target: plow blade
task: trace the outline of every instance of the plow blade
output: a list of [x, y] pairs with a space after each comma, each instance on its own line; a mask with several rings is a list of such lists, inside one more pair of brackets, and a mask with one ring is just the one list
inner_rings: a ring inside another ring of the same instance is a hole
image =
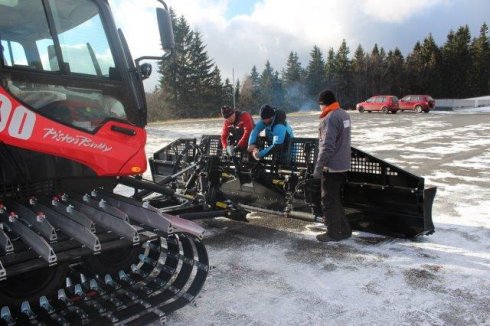
[[[150, 161], [153, 180], [157, 182], [165, 180], [198, 161], [203, 162], [199, 174], [205, 180], [195, 186], [190, 173], [183, 174], [173, 182], [174, 192], [185, 194], [197, 190], [208, 206], [214, 207], [221, 202], [231, 201], [239, 207], [266, 212], [272, 212], [278, 215], [314, 221], [322, 220], [320, 181], [312, 179], [312, 174], [318, 153], [318, 139], [310, 138], [296, 138], [290, 139], [285, 152], [275, 154], [257, 162], [245, 152], [238, 152], [233, 158], [223, 156], [219, 135], [203, 136], [199, 145], [196, 139], [178, 139], [154, 154]], [[342, 192], [342, 200], [346, 215], [353, 229], [396, 237], [409, 238], [433, 233], [432, 206], [437, 188], [425, 188], [424, 179], [356, 148], [351, 147], [351, 168], [347, 173], [347, 180]], [[267, 146], [267, 141], [262, 139], [262, 146]], [[196, 220], [197, 212], [191, 217]]]
[[425, 188], [424, 179], [357, 149], [352, 147], [352, 166], [347, 176], [348, 180], [343, 193], [343, 203], [350, 222], [357, 229], [375, 233], [386, 234], [399, 237], [412, 237], [431, 234], [435, 231], [432, 219], [432, 206], [436, 192], [436, 187]]

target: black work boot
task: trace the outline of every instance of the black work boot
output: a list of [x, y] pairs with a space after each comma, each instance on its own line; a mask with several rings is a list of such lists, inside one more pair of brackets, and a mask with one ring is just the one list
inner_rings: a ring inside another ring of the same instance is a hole
[[321, 242], [333, 242], [340, 241], [330, 237], [327, 232], [319, 234], [316, 237], [317, 240]]

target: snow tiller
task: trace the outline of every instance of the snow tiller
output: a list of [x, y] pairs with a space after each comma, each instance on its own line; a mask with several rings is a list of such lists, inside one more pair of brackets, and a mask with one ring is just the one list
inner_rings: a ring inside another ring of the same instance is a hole
[[[239, 152], [233, 157], [223, 155], [219, 136], [203, 136], [199, 144], [196, 139], [178, 139], [154, 154], [150, 161], [150, 165], [155, 185], [154, 189], [161, 195], [148, 200], [162, 211], [178, 214], [181, 218], [192, 219], [219, 216], [227, 216], [233, 219], [245, 220], [247, 211], [260, 211], [287, 217], [318, 221], [323, 220], [320, 199], [320, 182], [311, 177], [318, 152], [318, 140], [311, 138], [295, 138], [290, 140], [285, 151], [259, 161], [254, 160], [246, 152]], [[353, 229], [397, 237], [409, 238], [434, 233], [434, 228], [431, 215], [431, 210], [436, 191], [436, 187], [424, 188], [424, 179], [355, 148], [352, 148], [352, 166], [347, 175], [347, 182], [343, 190], [342, 197], [347, 216]], [[135, 193], [137, 198], [148, 196], [148, 190]], [[137, 186], [137, 181], [126, 180], [126, 184]]]

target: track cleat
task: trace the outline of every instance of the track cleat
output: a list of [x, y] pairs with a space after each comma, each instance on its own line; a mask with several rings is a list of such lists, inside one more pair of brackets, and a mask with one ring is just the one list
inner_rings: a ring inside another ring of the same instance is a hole
[[139, 258], [142, 263], [144, 263], [148, 264], [152, 266], [155, 266], [156, 264], [155, 260], [154, 260], [151, 258], [145, 255], [140, 255]]
[[11, 314], [10, 310], [8, 306], [5, 306], [1, 308], [0, 314], [0, 318], [8, 325], [14, 325], [16, 324], [15, 320]]
[[74, 294], [82, 298], [85, 298], [86, 296], [82, 288], [81, 284], [76, 284], [74, 288]]
[[102, 295], [106, 292], [104, 290], [100, 288], [96, 280], [95, 279], [91, 279], [89, 283], [89, 286], [90, 290], [97, 292]]
[[121, 286], [113, 280], [112, 276], [110, 274], [106, 274], [104, 278], [104, 280], [105, 284], [112, 287], [116, 289], [119, 289]]
[[71, 288], [72, 286], [72, 282], [70, 278], [68, 276], [65, 280], [65, 287], [67, 288]]
[[88, 318], [88, 314], [86, 313], [81, 309], [75, 306], [73, 306], [73, 304], [67, 296], [65, 290], [63, 289], [59, 289], [58, 292], [58, 301], [64, 304], [70, 311], [74, 312], [78, 315], [80, 319], [86, 319]]
[[64, 303], [64, 304], [68, 306], [72, 305], [71, 301], [68, 298], [64, 289], [59, 289], [58, 292], [57, 296], [59, 301]]
[[23, 301], [21, 304], [21, 313], [25, 314], [30, 320], [36, 319], [36, 315], [32, 310], [28, 301]]
[[131, 268], [132, 273], [136, 274], [144, 278], [146, 278], [148, 275], [149, 274], [139, 268], [134, 264], [133, 265], [132, 263]]
[[55, 312], [55, 310], [51, 305], [48, 300], [46, 296], [42, 296], [41, 298], [40, 296], [39, 303], [40, 307], [47, 311], [50, 315], [51, 314]]
[[131, 285], [135, 283], [134, 282], [125, 271], [121, 270], [118, 272], [118, 276], [120, 280], [127, 283]]

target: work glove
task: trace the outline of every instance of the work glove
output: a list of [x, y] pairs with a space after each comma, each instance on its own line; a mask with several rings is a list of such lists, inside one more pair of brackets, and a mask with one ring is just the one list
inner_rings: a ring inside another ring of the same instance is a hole
[[261, 159], [259, 152], [259, 151], [256, 147], [252, 153], [253, 158], [258, 161]]
[[227, 155], [232, 156], [234, 155], [235, 150], [235, 146], [231, 145], [229, 145], [226, 147], [226, 151]]

